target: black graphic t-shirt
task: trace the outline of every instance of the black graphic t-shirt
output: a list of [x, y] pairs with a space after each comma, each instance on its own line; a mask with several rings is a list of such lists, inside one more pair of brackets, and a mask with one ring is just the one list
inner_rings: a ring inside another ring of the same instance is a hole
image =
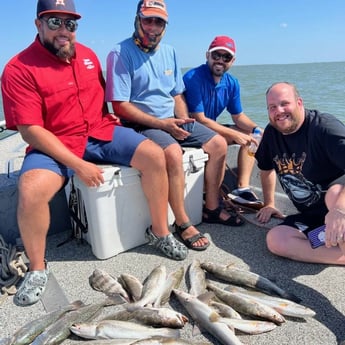
[[325, 113], [321, 113], [316, 110], [306, 110], [306, 117], [304, 122], [300, 129], [295, 133], [288, 135], [282, 134], [269, 124], [266, 128], [261, 143], [256, 154], [258, 166], [261, 170], [275, 170], [279, 181], [282, 187], [297, 209], [301, 212], [314, 212], [325, 210], [324, 196], [329, 184], [330, 183], [345, 173], [345, 126], [333, 116]]

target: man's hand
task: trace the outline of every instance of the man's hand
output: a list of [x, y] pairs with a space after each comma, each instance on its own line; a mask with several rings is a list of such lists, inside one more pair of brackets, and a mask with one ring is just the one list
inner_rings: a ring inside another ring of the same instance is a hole
[[256, 216], [259, 222], [264, 223], [266, 223], [270, 220], [272, 216], [275, 216], [277, 218], [279, 218], [284, 219], [285, 217], [279, 210], [272, 206], [268, 205], [266, 206], [265, 206], [258, 211]]
[[255, 142], [257, 144], [255, 139], [250, 135], [248, 135], [237, 130], [230, 129], [228, 130], [231, 130], [232, 142], [236, 144], [238, 144], [244, 147], [245, 146], [249, 146], [251, 142]]
[[104, 183], [103, 172], [103, 170], [99, 168], [96, 164], [90, 162], [84, 161], [83, 160], [75, 171], [76, 174], [85, 185], [89, 187], [97, 187]]
[[195, 122], [195, 120], [190, 118], [183, 119], [171, 118], [167, 118], [169, 119], [160, 120], [165, 123], [164, 124], [162, 128], [164, 130], [172, 135], [175, 139], [180, 140], [185, 140], [190, 134], [190, 132], [186, 130], [182, 127], [184, 124], [193, 123]]
[[325, 234], [325, 244], [327, 248], [338, 245], [345, 255], [345, 210], [336, 208], [332, 208], [326, 215], [325, 220], [326, 227]]

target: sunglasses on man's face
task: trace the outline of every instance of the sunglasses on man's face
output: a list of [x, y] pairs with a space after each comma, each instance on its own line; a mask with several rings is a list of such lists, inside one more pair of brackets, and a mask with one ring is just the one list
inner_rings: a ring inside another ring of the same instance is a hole
[[167, 24], [166, 23], [163, 19], [159, 18], [151, 17], [147, 17], [149, 18], [141, 18], [141, 21], [143, 25], [150, 25], [155, 24], [157, 26], [162, 28], [163, 27]]
[[75, 32], [77, 29], [78, 25], [77, 20], [73, 19], [63, 19], [56, 17], [51, 17], [47, 19], [41, 18], [39, 19], [45, 22], [46, 22], [49, 29], [54, 31], [59, 29], [62, 27], [63, 23], [64, 25], [67, 30], [71, 32]]
[[221, 58], [224, 63], [228, 63], [233, 59], [233, 55], [232, 55], [229, 53], [222, 54], [216, 51], [212, 51], [211, 54], [212, 59], [216, 61], [219, 61]]

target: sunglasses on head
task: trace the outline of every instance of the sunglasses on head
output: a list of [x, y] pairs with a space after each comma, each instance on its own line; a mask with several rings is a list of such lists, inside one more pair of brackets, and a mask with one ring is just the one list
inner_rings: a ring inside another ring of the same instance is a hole
[[212, 51], [211, 54], [212, 59], [216, 61], [220, 60], [221, 58], [224, 63], [228, 63], [233, 59], [233, 55], [232, 55], [229, 53], [222, 54], [216, 51]]
[[146, 25], [150, 25], [154, 24], [159, 27], [164, 27], [166, 23], [163, 19], [159, 18], [151, 17], [147, 17], [149, 18], [141, 18], [141, 20], [142, 24]]
[[77, 30], [78, 24], [76, 19], [63, 19], [56, 17], [51, 17], [47, 19], [41, 18], [39, 19], [45, 22], [46, 22], [49, 29], [54, 31], [60, 29], [64, 23], [65, 28], [70, 32], [74, 32]]

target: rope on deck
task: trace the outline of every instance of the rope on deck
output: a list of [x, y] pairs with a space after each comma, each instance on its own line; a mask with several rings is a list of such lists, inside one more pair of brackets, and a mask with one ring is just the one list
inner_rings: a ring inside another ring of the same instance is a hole
[[23, 259], [24, 251], [18, 251], [16, 246], [11, 245], [6, 243], [0, 234], [0, 286], [1, 292], [0, 299], [0, 303], [9, 295], [15, 294], [17, 290], [16, 285], [20, 279], [24, 276], [28, 269], [27, 265], [25, 264]]

